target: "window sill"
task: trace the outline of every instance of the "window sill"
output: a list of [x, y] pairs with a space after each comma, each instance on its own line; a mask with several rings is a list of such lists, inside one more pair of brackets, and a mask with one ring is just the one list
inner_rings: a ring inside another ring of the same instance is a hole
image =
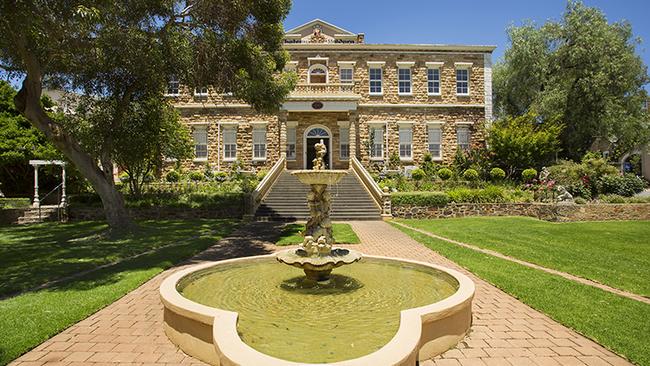
[[370, 157], [370, 159], [368, 160], [373, 161], [384, 161], [384, 158], [382, 157]]
[[223, 161], [226, 162], [233, 162], [237, 160], [237, 158], [223, 158]]
[[413, 162], [413, 158], [411, 157], [400, 157], [400, 161], [403, 162]]
[[289, 161], [296, 161], [296, 157], [287, 157], [286, 160]]
[[349, 161], [349, 157], [339, 157], [339, 161]]
[[463, 94], [458, 93], [455, 95], [462, 97], [469, 97], [470, 95], [469, 93]]
[[398, 96], [413, 96], [413, 93], [398, 93]]
[[266, 158], [253, 158], [252, 161], [255, 162], [263, 162], [267, 160]]
[[429, 93], [426, 95], [431, 96], [441, 96], [441, 93]]
[[383, 96], [383, 92], [381, 93], [372, 93], [372, 92], [368, 94], [371, 96]]
[[207, 162], [208, 160], [208, 158], [194, 158], [193, 161], [196, 162]]
[[180, 96], [180, 94], [164, 94], [163, 96], [167, 98], [175, 98]]
[[194, 94], [193, 96], [196, 98], [207, 98], [208, 96], [208, 94]]

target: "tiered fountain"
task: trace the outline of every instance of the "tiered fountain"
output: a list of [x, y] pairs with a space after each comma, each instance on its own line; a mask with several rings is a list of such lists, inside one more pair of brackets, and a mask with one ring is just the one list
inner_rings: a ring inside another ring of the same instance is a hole
[[311, 191], [307, 197], [310, 213], [310, 218], [306, 224], [304, 240], [298, 249], [290, 249], [278, 253], [276, 258], [280, 262], [303, 269], [308, 279], [321, 282], [328, 280], [331, 272], [334, 268], [359, 261], [362, 257], [361, 253], [357, 251], [339, 248], [333, 248], [332, 224], [329, 216], [331, 203], [331, 196], [327, 186], [335, 184], [348, 172], [344, 170], [325, 170], [323, 159], [327, 151], [322, 140], [315, 145], [316, 157], [313, 161], [313, 170], [300, 170], [292, 172], [301, 182], [311, 186]]
[[[452, 347], [465, 336], [471, 324], [471, 303], [474, 293], [474, 283], [458, 271], [422, 262], [367, 255], [363, 256], [357, 251], [333, 247], [332, 227], [329, 215], [331, 197], [327, 187], [338, 182], [348, 171], [323, 170], [323, 157], [327, 151], [322, 141], [316, 145], [317, 154], [313, 169], [293, 172], [302, 182], [312, 187], [308, 197], [310, 218], [306, 225], [305, 237], [299, 248], [268, 255], [234, 259], [197, 265], [176, 272], [163, 281], [160, 291], [164, 309], [164, 326], [167, 336], [187, 354], [213, 365], [263, 365], [267, 366], [319, 364], [346, 366], [359, 365], [415, 365], [418, 360], [426, 360]], [[301, 268], [306, 276], [298, 273], [293, 267]]]

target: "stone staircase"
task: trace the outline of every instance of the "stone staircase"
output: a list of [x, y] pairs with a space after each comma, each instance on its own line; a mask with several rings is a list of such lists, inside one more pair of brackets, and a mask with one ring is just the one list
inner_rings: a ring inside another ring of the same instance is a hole
[[[280, 220], [284, 221], [307, 220], [309, 216], [309, 212], [306, 197], [310, 189], [287, 171], [284, 171], [278, 178], [267, 195], [262, 201], [255, 214], [256, 220]], [[334, 220], [381, 220], [380, 210], [371, 197], [354, 174], [350, 173], [341, 179], [339, 183], [329, 187], [332, 198], [332, 204], [330, 217]]]
[[55, 221], [59, 220], [58, 210], [60, 209], [55, 205], [51, 206], [41, 206], [39, 215], [39, 208], [31, 208], [25, 211], [23, 215], [17, 219], [17, 224], [21, 225], [28, 224], [38, 223], [48, 221]]

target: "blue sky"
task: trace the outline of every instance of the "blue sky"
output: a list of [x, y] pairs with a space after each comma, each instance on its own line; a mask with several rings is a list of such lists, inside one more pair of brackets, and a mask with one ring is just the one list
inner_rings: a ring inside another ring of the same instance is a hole
[[[331, 0], [325, 1], [303, 0], [293, 0], [292, 9], [285, 22], [285, 29], [289, 29], [315, 18], [319, 18], [356, 33], [365, 33], [367, 43], [432, 43], [497, 45], [493, 60], [500, 58], [507, 46], [506, 27], [511, 24], [520, 24], [525, 20], [532, 20], [541, 25], [548, 19], [559, 20], [566, 7], [566, 0], [463, 0], [411, 0], [389, 1], [367, 0]], [[650, 65], [650, 0], [585, 0], [584, 4], [602, 9], [610, 22], [626, 20], [632, 24], [634, 34], [645, 41], [636, 49], [646, 65]], [[650, 85], [646, 85], [646, 90], [650, 90]]]

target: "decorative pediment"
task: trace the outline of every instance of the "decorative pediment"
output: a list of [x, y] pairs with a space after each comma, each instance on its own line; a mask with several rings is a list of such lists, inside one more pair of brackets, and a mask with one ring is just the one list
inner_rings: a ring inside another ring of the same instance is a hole
[[356, 34], [327, 22], [319, 19], [315, 19], [311, 21], [286, 31], [285, 36], [285, 43], [363, 43], [363, 34]]

